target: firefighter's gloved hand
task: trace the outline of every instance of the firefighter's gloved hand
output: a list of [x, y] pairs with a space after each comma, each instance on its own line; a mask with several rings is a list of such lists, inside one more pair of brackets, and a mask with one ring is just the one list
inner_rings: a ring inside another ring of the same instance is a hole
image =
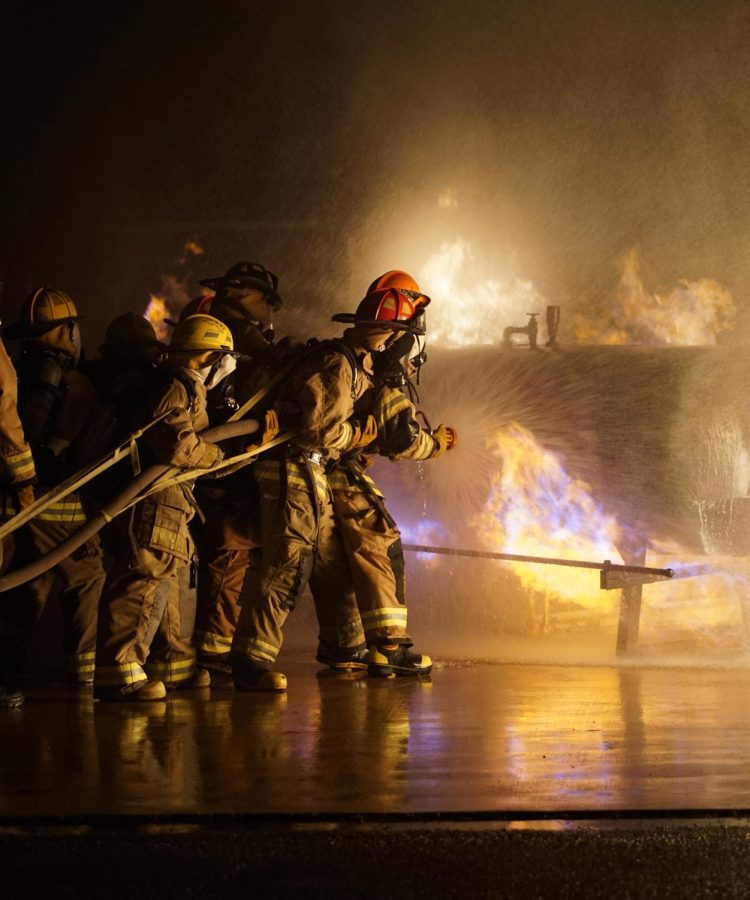
[[363, 422], [352, 420], [353, 434], [349, 449], [360, 449], [365, 447], [372, 443], [377, 437], [378, 432], [376, 420], [373, 415], [368, 415], [366, 420]]
[[458, 436], [455, 430], [445, 425], [441, 424], [432, 432], [432, 436], [435, 441], [437, 446], [432, 458], [436, 458], [442, 455], [446, 452], [454, 448], [457, 444]]
[[279, 434], [280, 428], [277, 414], [275, 410], [271, 409], [265, 413], [264, 428], [260, 442], [251, 444], [246, 447], [246, 451], [250, 452], [255, 449], [270, 442]]
[[35, 492], [33, 486], [28, 484], [18, 488], [14, 492], [16, 497], [19, 510], [22, 510], [32, 505], [36, 501]]
[[280, 426], [277, 414], [275, 410], [271, 409], [266, 412], [264, 425], [264, 429], [261, 443], [264, 444], [268, 443], [277, 437], [280, 431]]

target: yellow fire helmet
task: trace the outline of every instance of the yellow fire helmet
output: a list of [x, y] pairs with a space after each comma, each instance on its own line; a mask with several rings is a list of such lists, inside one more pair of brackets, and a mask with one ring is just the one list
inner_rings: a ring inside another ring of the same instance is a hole
[[10, 339], [32, 337], [41, 334], [58, 325], [68, 322], [75, 322], [81, 318], [73, 301], [69, 295], [61, 290], [46, 286], [38, 288], [29, 295], [22, 305], [18, 322], [11, 324], [7, 330], [7, 335]]
[[232, 334], [225, 324], [212, 316], [204, 314], [196, 314], [186, 318], [177, 325], [173, 333], [169, 346], [169, 351], [176, 352], [201, 353], [211, 351], [216, 351], [230, 354], [234, 356], [240, 356], [234, 351]]

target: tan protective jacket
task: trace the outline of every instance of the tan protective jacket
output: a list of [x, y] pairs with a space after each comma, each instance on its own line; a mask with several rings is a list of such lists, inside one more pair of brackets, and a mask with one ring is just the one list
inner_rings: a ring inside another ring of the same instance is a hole
[[[171, 410], [167, 416], [144, 435], [143, 441], [150, 451], [154, 462], [182, 468], [196, 468], [209, 469], [224, 456], [219, 446], [203, 440], [198, 433], [208, 427], [205, 388], [200, 378], [191, 370], [180, 369], [180, 376], [192, 381], [194, 390], [189, 391], [178, 377], [174, 377], [148, 399], [143, 409], [142, 422], [146, 423]], [[187, 526], [196, 509], [190, 484], [182, 483], [167, 488], [139, 503], [135, 508], [133, 519], [133, 535], [140, 545], [165, 551], [184, 560], [192, 558], [193, 550]]]
[[19, 419], [17, 409], [17, 393], [18, 383], [15, 369], [4, 345], [0, 342], [0, 488], [11, 486], [21, 486], [32, 482], [35, 478], [35, 468], [30, 449], [25, 439], [22, 426]]
[[300, 447], [322, 453], [329, 459], [335, 459], [352, 443], [353, 427], [349, 421], [354, 414], [355, 404], [372, 386], [372, 354], [368, 349], [356, 343], [346, 333], [341, 341], [351, 348], [358, 362], [357, 370], [353, 372], [349, 359], [341, 352], [332, 347], [321, 354], [311, 354], [291, 376], [285, 394], [297, 403], [301, 411], [298, 435], [294, 442]]
[[[293, 446], [306, 451], [320, 453], [324, 461], [336, 460], [351, 445], [354, 430], [350, 420], [354, 414], [357, 401], [372, 387], [372, 355], [368, 349], [354, 342], [347, 332], [342, 339], [352, 350], [358, 364], [355, 371], [346, 355], [332, 346], [304, 357], [285, 382], [280, 399], [282, 405], [289, 403], [299, 411], [299, 420]], [[293, 459], [287, 459], [285, 477], [290, 488], [310, 490], [309, 472]], [[279, 460], [262, 459], [254, 465], [256, 477], [274, 481], [279, 477]], [[316, 465], [313, 471], [317, 492], [323, 497], [327, 489], [325, 471]]]
[[341, 464], [328, 473], [327, 480], [332, 491], [364, 491], [378, 496], [382, 496], [374, 481], [365, 473], [376, 453], [394, 460], [427, 460], [440, 455], [441, 451], [438, 443], [420, 423], [416, 416], [416, 408], [400, 389], [383, 386], [368, 406], [368, 412], [375, 417], [379, 436], [374, 444], [354, 456], [348, 464], [346, 456], [341, 460]]

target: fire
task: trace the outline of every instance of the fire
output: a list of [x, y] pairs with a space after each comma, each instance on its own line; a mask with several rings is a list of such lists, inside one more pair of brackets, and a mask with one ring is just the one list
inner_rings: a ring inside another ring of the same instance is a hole
[[170, 322], [178, 321], [180, 312], [190, 300], [187, 288], [186, 280], [170, 275], [162, 277], [159, 293], [150, 295], [149, 303], [143, 315], [153, 325], [159, 339], [167, 341], [171, 334]]
[[418, 279], [433, 299], [429, 312], [429, 340], [434, 344], [450, 347], [495, 344], [502, 340], [503, 328], [509, 324], [525, 324], [527, 312], [541, 312], [545, 307], [545, 302], [531, 282], [513, 278], [506, 281], [478, 278], [471, 273], [481, 262], [466, 240], [459, 238], [454, 241], [442, 243], [440, 249], [427, 260], [419, 272]]
[[[488, 549], [524, 555], [551, 556], [561, 558], [621, 562], [616, 546], [621, 532], [616, 520], [604, 512], [593, 499], [588, 485], [568, 475], [559, 456], [541, 447], [526, 429], [515, 423], [496, 434], [490, 445], [493, 454], [498, 457], [501, 467], [492, 485], [485, 507], [476, 524], [478, 533]], [[513, 568], [525, 586], [559, 600], [607, 612], [612, 609], [614, 598], [611, 592], [600, 591], [597, 573], [591, 570], [551, 567], [534, 564], [513, 563]]]
[[[605, 312], [598, 316], [574, 309], [566, 309], [562, 315], [572, 322], [575, 341], [588, 344], [641, 344], [687, 346], [715, 344], [718, 336], [733, 327], [736, 311], [731, 293], [712, 279], [682, 280], [664, 292], [652, 293], [644, 285], [641, 275], [639, 251], [635, 247], [625, 255], [619, 281]], [[418, 273], [418, 280], [434, 300], [429, 312], [430, 341], [443, 346], [474, 346], [500, 343], [505, 326], [525, 326], [528, 313], [543, 313], [548, 302], [531, 281], [515, 277], [503, 280], [476, 275], [483, 270], [483, 261], [467, 241], [460, 238], [442, 243], [438, 251], [428, 258]], [[438, 205], [450, 202], [453, 195], [446, 191]]]
[[143, 315], [153, 326], [158, 339], [164, 341], [168, 340], [169, 334], [169, 327], [164, 320], [169, 317], [169, 310], [164, 298], [154, 294], [150, 294], [150, 300]]
[[640, 270], [640, 258], [637, 248], [632, 248], [624, 259], [620, 280], [614, 296], [611, 313], [598, 319], [590, 319], [580, 314], [574, 314], [576, 338], [579, 342], [604, 344], [701, 345], [715, 345], [718, 335], [732, 328], [736, 312], [731, 294], [716, 282], [706, 278], [693, 281], [683, 280], [664, 293], [651, 293], [644, 286]]
[[[558, 455], [540, 446], [526, 429], [516, 423], [498, 432], [491, 441], [491, 451], [499, 461], [500, 469], [493, 482], [485, 507], [475, 523], [477, 534], [489, 550], [527, 555], [601, 561], [623, 562], [616, 548], [623, 538], [623, 527], [596, 502], [587, 483], [570, 477]], [[679, 547], [658, 546], [649, 552], [647, 566], [676, 569], [676, 580], [646, 585], [643, 589], [641, 620], [641, 642], [644, 646], [686, 643], [700, 646], [737, 647], [743, 633], [743, 606], [748, 584], [748, 563], [742, 559], [686, 556]], [[559, 611], [591, 610], [604, 617], [616, 611], [620, 598], [620, 591], [602, 591], [596, 571], [512, 562], [512, 568], [532, 598], [543, 597], [545, 608]], [[681, 571], [688, 575], [694, 567], [701, 573], [696, 577], [678, 578]]]

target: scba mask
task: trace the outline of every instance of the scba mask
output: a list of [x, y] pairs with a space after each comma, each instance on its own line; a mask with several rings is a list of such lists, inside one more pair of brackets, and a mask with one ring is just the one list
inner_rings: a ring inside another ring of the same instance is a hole
[[425, 335], [406, 333], [399, 337], [385, 349], [383, 356], [378, 361], [384, 382], [390, 387], [399, 388], [404, 387], [414, 375], [418, 375], [420, 368], [427, 359]]
[[424, 334], [414, 336], [414, 342], [413, 355], [409, 356], [408, 361], [412, 367], [418, 371], [427, 362], [426, 341], [426, 335]]
[[237, 359], [233, 354], [227, 353], [223, 353], [216, 362], [209, 366], [205, 366], [197, 370], [203, 380], [206, 391], [211, 390], [235, 371], [237, 363]]

